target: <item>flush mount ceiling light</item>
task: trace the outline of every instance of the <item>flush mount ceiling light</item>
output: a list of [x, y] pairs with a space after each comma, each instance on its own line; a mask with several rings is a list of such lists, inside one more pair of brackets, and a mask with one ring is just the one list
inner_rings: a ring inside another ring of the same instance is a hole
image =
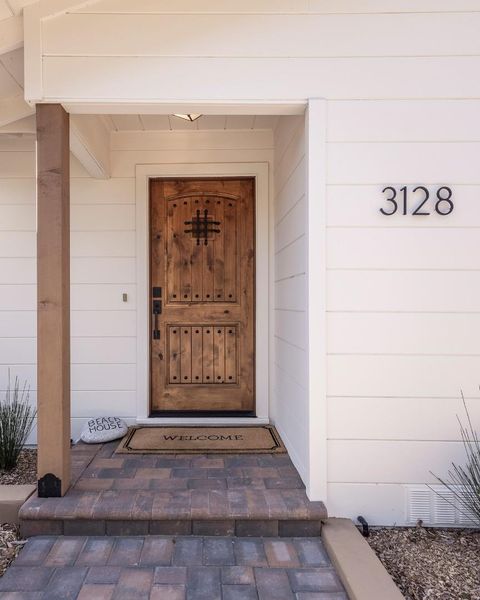
[[186, 120], [190, 122], [193, 122], [202, 116], [201, 114], [174, 114], [173, 116]]

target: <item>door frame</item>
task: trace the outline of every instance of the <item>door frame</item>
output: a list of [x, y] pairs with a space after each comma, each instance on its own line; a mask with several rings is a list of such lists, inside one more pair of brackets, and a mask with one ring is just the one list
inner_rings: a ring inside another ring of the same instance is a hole
[[[271, 256], [269, 210], [270, 205], [269, 166], [267, 162], [248, 163], [137, 164], [135, 173], [136, 185], [136, 262], [137, 340], [137, 380], [136, 384], [137, 408], [137, 422], [142, 423], [231, 423], [267, 423], [269, 419], [269, 379], [270, 301], [269, 268]], [[150, 417], [150, 370], [149, 275], [150, 255], [149, 232], [149, 179], [162, 178], [193, 178], [253, 177], [255, 181], [255, 242], [256, 246], [255, 267], [255, 373], [255, 392], [256, 398], [255, 417]]]

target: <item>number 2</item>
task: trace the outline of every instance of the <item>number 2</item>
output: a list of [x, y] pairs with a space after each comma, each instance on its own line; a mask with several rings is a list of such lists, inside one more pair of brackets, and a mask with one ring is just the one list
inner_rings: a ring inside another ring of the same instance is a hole
[[413, 193], [417, 192], [417, 190], [422, 190], [424, 193], [424, 198], [422, 202], [418, 205], [412, 213], [412, 215], [425, 216], [430, 215], [430, 213], [428, 212], [420, 212], [420, 210], [428, 200], [430, 195], [428, 189], [423, 186], [417, 186], [417, 187], [413, 189]]

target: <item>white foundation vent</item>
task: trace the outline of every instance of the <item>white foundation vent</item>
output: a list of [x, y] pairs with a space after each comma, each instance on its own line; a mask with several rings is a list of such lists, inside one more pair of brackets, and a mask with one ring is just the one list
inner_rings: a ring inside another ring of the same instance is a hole
[[441, 485], [434, 485], [430, 488], [425, 485], [406, 485], [406, 520], [408, 524], [415, 525], [420, 520], [426, 525], [465, 526], [471, 526], [473, 521], [460, 506], [453, 492]]

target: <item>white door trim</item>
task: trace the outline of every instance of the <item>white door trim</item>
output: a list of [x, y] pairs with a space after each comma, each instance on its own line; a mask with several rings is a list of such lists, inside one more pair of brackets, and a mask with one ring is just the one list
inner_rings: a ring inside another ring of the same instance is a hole
[[[220, 163], [140, 164], [136, 165], [136, 222], [137, 312], [137, 422], [150, 424], [180, 422], [184, 424], [207, 423], [225, 424], [231, 422], [238, 424], [266, 423], [269, 419], [269, 267], [270, 260], [269, 227], [269, 163], [259, 163]], [[149, 195], [149, 179], [157, 177], [237, 177], [250, 176], [255, 178], [256, 186], [256, 273], [255, 277], [256, 319], [256, 418], [149, 418], [150, 363], [149, 348], [150, 333], [149, 322]]]

